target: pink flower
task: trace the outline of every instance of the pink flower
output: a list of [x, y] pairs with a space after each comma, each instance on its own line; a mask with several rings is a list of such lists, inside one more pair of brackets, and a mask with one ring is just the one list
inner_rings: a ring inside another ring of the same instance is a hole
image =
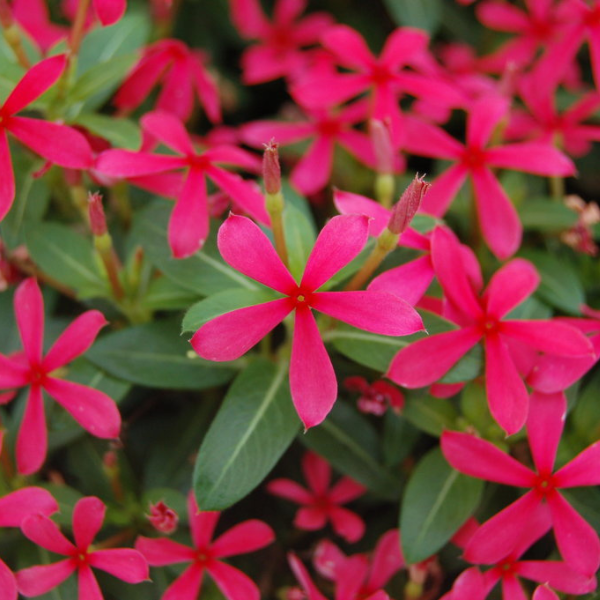
[[306, 7], [307, 0], [278, 0], [275, 4], [273, 18], [270, 23], [263, 12], [259, 0], [230, 0], [231, 19], [242, 38], [258, 40], [259, 43], [246, 50], [242, 57], [243, 81], [247, 84], [258, 84], [282, 77], [293, 77], [303, 70], [307, 61], [306, 52], [303, 48], [316, 44], [321, 34], [333, 25], [332, 17], [324, 12], [315, 12], [301, 19], [299, 17]]
[[[368, 288], [369, 290], [390, 292], [402, 298], [412, 305], [416, 304], [423, 296], [434, 278], [434, 272], [430, 254], [430, 241], [429, 237], [418, 232], [409, 227], [399, 238], [398, 246], [425, 251], [425, 254], [398, 267], [386, 271], [373, 279]], [[334, 203], [339, 212], [343, 214], [363, 214], [370, 217], [369, 228], [369, 234], [374, 237], [378, 237], [388, 225], [392, 216], [392, 210], [387, 209], [380, 204], [364, 196], [350, 192], [334, 190]]]
[[11, 208], [15, 195], [15, 185], [11, 159], [6, 132], [9, 132], [25, 145], [48, 160], [61, 166], [79, 169], [84, 169], [92, 166], [92, 157], [90, 148], [83, 136], [70, 127], [42, 120], [14, 116], [39, 97], [58, 80], [67, 65], [65, 55], [58, 55], [44, 60], [33, 66], [21, 79], [0, 108], [0, 219], [1, 221]]
[[407, 71], [405, 67], [426, 49], [428, 41], [428, 35], [423, 31], [406, 27], [397, 29], [389, 36], [379, 57], [373, 55], [358, 32], [345, 25], [337, 25], [328, 29], [321, 38], [322, 45], [333, 54], [339, 65], [355, 72], [342, 74], [307, 73], [292, 89], [293, 96], [302, 105], [315, 108], [336, 105], [368, 91], [371, 95], [372, 107], [371, 118], [390, 122], [392, 138], [396, 147], [400, 146], [403, 134], [403, 125], [399, 105], [399, 96], [405, 92], [418, 97], [434, 95], [442, 102], [454, 106], [462, 102], [462, 96], [447, 84], [414, 72]]
[[262, 195], [248, 182], [218, 166], [214, 163], [228, 163], [251, 169], [255, 168], [257, 163], [253, 156], [240, 149], [229, 146], [216, 146], [202, 153], [197, 152], [183, 124], [175, 117], [166, 112], [157, 111], [145, 114], [142, 125], [158, 140], [179, 154], [178, 156], [121, 150], [109, 150], [98, 158], [97, 169], [110, 176], [128, 178], [183, 169], [188, 169], [186, 178], [171, 215], [168, 233], [170, 246], [175, 257], [183, 258], [191, 255], [203, 246], [209, 231], [209, 215], [205, 176], [213, 180], [216, 185], [232, 196], [239, 206], [263, 223], [269, 222]]
[[146, 516], [156, 530], [167, 535], [173, 533], [177, 528], [179, 517], [176, 511], [168, 507], [162, 500], [149, 506], [150, 514]]
[[375, 155], [369, 137], [365, 134], [352, 128], [353, 124], [364, 120], [367, 108], [365, 102], [358, 102], [339, 110], [306, 110], [310, 120], [295, 123], [275, 121], [259, 121], [245, 125], [241, 131], [241, 138], [252, 147], [260, 148], [269, 139], [274, 138], [279, 145], [287, 145], [308, 138], [315, 137], [310, 147], [293, 169], [290, 179], [296, 188], [305, 194], [312, 194], [319, 191], [326, 186], [331, 176], [335, 144], [338, 143], [365, 164], [374, 168], [376, 162]]
[[221, 122], [221, 112], [218, 91], [216, 84], [204, 65], [206, 59], [201, 52], [190, 49], [183, 42], [173, 39], [165, 39], [148, 46], [139, 62], [133, 69], [117, 92], [113, 102], [122, 111], [132, 111], [145, 101], [154, 86], [162, 81], [162, 88], [156, 104], [158, 110], [169, 112], [185, 122], [190, 118], [194, 104], [195, 95], [212, 123]]
[[378, 593], [388, 582], [405, 564], [401, 549], [400, 535], [398, 530], [390, 530], [380, 537], [370, 557], [364, 554], [358, 554], [346, 557], [337, 546], [327, 540], [320, 542], [315, 551], [313, 560], [316, 570], [324, 577], [335, 582], [336, 586], [336, 599], [345, 600], [352, 600], [366, 598]]
[[383, 380], [377, 380], [370, 385], [364, 377], [357, 376], [349, 377], [344, 380], [344, 387], [352, 392], [358, 392], [360, 396], [357, 402], [358, 409], [362, 412], [379, 416], [383, 416], [389, 407], [397, 413], [401, 411], [404, 406], [405, 401], [402, 392], [389, 383]]
[[191, 492], [188, 497], [188, 509], [192, 539], [195, 547], [190, 547], [166, 538], [152, 539], [141, 536], [136, 540], [136, 547], [146, 558], [151, 566], [161, 566], [189, 562], [193, 563], [169, 586], [161, 600], [197, 600], [200, 591], [202, 580], [205, 571], [209, 573], [227, 600], [259, 600], [260, 594], [256, 585], [249, 577], [239, 570], [225, 563], [221, 559], [258, 550], [274, 541], [274, 534], [270, 527], [260, 520], [247, 520], [235, 526], [211, 542], [220, 513], [212, 511], [200, 511]]
[[480, 340], [484, 340], [486, 358], [485, 363], [486, 389], [491, 413], [503, 429], [511, 434], [519, 430], [526, 421], [528, 410], [528, 392], [518, 372], [514, 345], [524, 346], [556, 356], [581, 357], [593, 355], [592, 346], [581, 332], [557, 320], [510, 320], [504, 318], [508, 313], [533, 293], [539, 283], [539, 276], [531, 263], [522, 259], [514, 259], [495, 273], [483, 294], [478, 295], [482, 280], [478, 265], [470, 253], [466, 253], [450, 230], [437, 227], [432, 235], [432, 258], [437, 277], [444, 291], [446, 302], [445, 315], [460, 325], [459, 329], [419, 340], [402, 349], [391, 362], [388, 375], [391, 380], [404, 387], [415, 388], [427, 386], [438, 380], [467, 352]]
[[232, 214], [219, 229], [218, 245], [224, 260], [237, 270], [282, 294], [283, 298], [226, 313], [208, 322], [196, 332], [191, 341], [193, 347], [200, 356], [208, 360], [227, 361], [236, 359], [249, 350], [293, 311], [295, 316], [290, 369], [290, 383], [292, 398], [299, 415], [306, 428], [319, 424], [332, 408], [337, 396], [337, 385], [335, 373], [320, 336], [312, 310], [316, 310], [361, 329], [385, 335], [408, 335], [422, 328], [422, 322], [415, 310], [403, 300], [386, 292], [362, 291], [316, 291], [336, 273], [358, 255], [366, 243], [368, 235], [368, 218], [356, 215], [338, 216], [330, 220], [322, 230], [308, 259], [301, 282], [297, 284], [278, 256], [265, 234], [249, 219]]
[[563, 393], [545, 395], [535, 391], [530, 398], [531, 408], [527, 424], [528, 439], [536, 471], [531, 470], [500, 450], [494, 445], [471, 434], [446, 431], [441, 437], [441, 447], [447, 461], [457, 470], [471, 476], [518, 487], [531, 488], [527, 493], [482, 525], [475, 533], [467, 545], [463, 556], [470, 562], [492, 564], [497, 563], [512, 553], [539, 512], [549, 509], [554, 533], [560, 553], [569, 566], [587, 577], [591, 577], [600, 566], [600, 541], [595, 531], [566, 500], [559, 490], [568, 488], [600, 484], [600, 442], [591, 445], [558, 471], [553, 472], [556, 453], [563, 429], [566, 410], [566, 400]]
[[364, 494], [365, 488], [348, 477], [343, 477], [330, 489], [331, 471], [330, 466], [323, 458], [311, 452], [306, 452], [302, 460], [302, 469], [310, 490], [305, 489], [290, 479], [276, 479], [269, 482], [266, 489], [271, 493], [302, 505], [295, 517], [294, 524], [298, 528], [311, 531], [321, 529], [330, 521], [334, 531], [348, 542], [355, 542], [362, 538], [365, 530], [365, 525], [362, 519], [355, 513], [340, 506]]
[[[335, 600], [358, 600], [358, 598], [366, 600], [389, 600], [389, 596], [382, 590], [378, 590], [366, 596], [357, 596], [362, 582], [361, 577], [364, 573], [364, 569], [360, 568], [360, 570], [353, 570], [349, 575], [346, 584], [338, 584], [336, 587]], [[313, 582], [308, 572], [300, 560], [292, 553], [288, 553], [288, 562], [303, 590], [307, 600], [327, 600], [318, 589]], [[359, 561], [364, 567], [364, 557], [355, 556], [347, 559], [350, 567], [356, 567]]]
[[52, 23], [50, 19], [49, 9], [45, 0], [13, 0], [11, 7], [14, 18], [25, 31], [33, 38], [44, 54], [55, 44], [68, 36], [69, 28], [65, 26]]
[[44, 390], [69, 412], [82, 427], [97, 437], [106, 438], [116, 438], [119, 434], [121, 418], [114, 401], [101, 391], [53, 376], [53, 372], [69, 363], [89, 348], [100, 330], [106, 323], [104, 316], [98, 310], [90, 310], [79, 316], [60, 336], [46, 355], [42, 356], [44, 322], [44, 311], [42, 295], [35, 279], [31, 278], [21, 283], [15, 292], [14, 301], [15, 314], [24, 350], [22, 355], [11, 357], [0, 354], [0, 388], [12, 388], [29, 386], [29, 396], [16, 444], [17, 465], [20, 473], [31, 474], [40, 468], [46, 456], [47, 437], [42, 390]]
[[410, 117], [406, 118], [406, 147], [409, 152], [419, 155], [445, 159], [456, 163], [438, 177], [423, 200], [422, 211], [437, 216], [443, 215], [469, 175], [472, 179], [477, 213], [483, 236], [491, 250], [500, 258], [505, 259], [515, 253], [521, 243], [522, 227], [515, 209], [493, 172], [493, 168], [513, 169], [541, 175], [569, 176], [576, 172], [573, 163], [563, 154], [548, 144], [528, 142], [486, 148], [495, 128], [508, 111], [508, 101], [499, 97], [487, 97], [475, 103], [469, 113], [467, 124], [467, 144], [463, 145], [436, 126]]
[[129, 583], [139, 583], [148, 579], [148, 565], [143, 556], [136, 550], [127, 548], [92, 550], [91, 546], [94, 538], [101, 529], [105, 514], [105, 506], [97, 497], [86, 497], [78, 501], [73, 510], [73, 532], [75, 544], [69, 541], [60, 531], [57, 525], [46, 516], [39, 514], [27, 517], [20, 526], [24, 535], [36, 544], [52, 552], [69, 557], [60, 562], [23, 569], [16, 574], [18, 588], [20, 593], [27, 597], [38, 596], [49, 591], [77, 572], [79, 589], [78, 596], [80, 600], [99, 600], [103, 597], [91, 567], [100, 569]]

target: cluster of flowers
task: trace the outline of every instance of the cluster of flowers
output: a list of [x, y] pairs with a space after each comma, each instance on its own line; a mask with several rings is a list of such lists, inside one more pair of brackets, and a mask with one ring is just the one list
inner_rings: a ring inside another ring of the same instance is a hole
[[[219, 215], [228, 200], [234, 208], [218, 229], [217, 244], [224, 263], [262, 285], [271, 300], [220, 313], [200, 326], [190, 341], [194, 352], [207, 361], [233, 361], [243, 356], [282, 323], [290, 327], [276, 359], [288, 357], [291, 398], [306, 431], [324, 421], [338, 398], [337, 376], [321, 335], [332, 320], [378, 335], [400, 337], [425, 330], [418, 308], [448, 320], [453, 329], [409, 342], [393, 357], [384, 376], [397, 386], [409, 389], [429, 387], [432, 396], [451, 397], [465, 385], [439, 382], [476, 344], [483, 344], [485, 390], [490, 413], [508, 437], [526, 428], [533, 466], [523, 464], [474, 431], [444, 431], [439, 444], [450, 466], [473, 477], [530, 490], [482, 524], [470, 519], [452, 538], [469, 565], [443, 597], [449, 600], [484, 599], [500, 580], [505, 600], [526, 598], [519, 577], [539, 582], [533, 600], [556, 600], [555, 591], [578, 595], [594, 591], [600, 559], [600, 539], [593, 529], [559, 490], [600, 484], [600, 442], [593, 444], [555, 471], [554, 465], [567, 413], [565, 390], [593, 368], [600, 353], [600, 316], [589, 308], [581, 318], [516, 319], [510, 314], [540, 286], [540, 275], [530, 261], [513, 257], [522, 245], [524, 227], [497, 174], [502, 169], [548, 177], [561, 200], [563, 178], [576, 174], [575, 158], [585, 155], [600, 137], [600, 126], [587, 121], [600, 109], [600, 0], [527, 0], [523, 9], [502, 0], [481, 0], [474, 9], [482, 25], [511, 34], [493, 53], [479, 58], [470, 47], [451, 43], [433, 55], [426, 32], [405, 26], [392, 31], [377, 57], [357, 31], [318, 11], [303, 17], [306, 1], [277, 0], [270, 20], [257, 0], [229, 0], [230, 17], [240, 36], [252, 42], [242, 55], [242, 80], [247, 86], [284, 78], [294, 105], [291, 120], [249, 122], [237, 128], [223, 126], [219, 87], [203, 53], [167, 37], [148, 46], [111, 101], [119, 116], [135, 114], [156, 86], [160, 87], [155, 107], [138, 118], [144, 138], [138, 151], [101, 144], [81, 126], [67, 125], [58, 109], [84, 35], [98, 26], [85, 1], [63, 7], [72, 27], [53, 25], [43, 1], [0, 0], [0, 21], [24, 73], [0, 107], [0, 221], [10, 213], [17, 195], [8, 134], [49, 162], [39, 177], [52, 165], [65, 168], [72, 179], [112, 188], [123, 180], [174, 201], [166, 235], [173, 258], [184, 259], [201, 251], [210, 233], [210, 216]], [[193, 549], [168, 538], [138, 537], [134, 548], [91, 547], [104, 522], [105, 506], [96, 496], [80, 499], [73, 509], [72, 544], [49, 517], [59, 509], [55, 499], [40, 487], [24, 487], [0, 498], [0, 526], [17, 527], [35, 544], [67, 559], [13, 572], [0, 560], [0, 600], [44, 594], [76, 572], [81, 600], [102, 598], [92, 566], [134, 584], [148, 579], [148, 566], [192, 563], [168, 587], [162, 600], [197, 599], [205, 570], [229, 600], [259, 599], [259, 589], [248, 576], [220, 559], [266, 547], [275, 537], [271, 527], [258, 520], [247, 520], [212, 540], [220, 513], [200, 510], [190, 493], [188, 508]], [[43, 391], [58, 402], [89, 434], [106, 440], [119, 438], [122, 418], [115, 402], [100, 390], [64, 379], [67, 365], [88, 350], [108, 320], [98, 309], [77, 316], [44, 355], [44, 304], [40, 284], [0, 256], [0, 274], [8, 284], [23, 278], [14, 292], [14, 311], [23, 351], [0, 356], [0, 403], [9, 404], [23, 387], [29, 391], [14, 450], [20, 476], [36, 474], [45, 463], [48, 445]], [[322, 227], [299, 278], [292, 274], [282, 223], [283, 202], [277, 148], [311, 139], [309, 147], [292, 166], [290, 180], [296, 190], [316, 200], [331, 181], [336, 143], [376, 174], [377, 201], [350, 191], [334, 190], [333, 199], [338, 213]], [[271, 480], [267, 491], [302, 505], [293, 524], [314, 532], [330, 521], [334, 531], [351, 544], [363, 538], [366, 523], [342, 505], [361, 496], [366, 488], [345, 476], [330, 489], [331, 468], [322, 458], [309, 452], [301, 464], [310, 490], [288, 479]], [[333, 585], [336, 600], [386, 600], [385, 584], [405, 565], [397, 529], [381, 537], [370, 560], [363, 554], [347, 556], [331, 542], [320, 543], [314, 554], [315, 570]], [[479, 257], [442, 221], [467, 179], [471, 181], [476, 228], [499, 265], [485, 286]], [[347, 378], [346, 389], [360, 393], [359, 410], [377, 415], [402, 410], [404, 397], [394, 384]], [[115, 301], [124, 294], [99, 195], [90, 200], [89, 222]], [[428, 185], [418, 176], [394, 206], [394, 178], [414, 155], [451, 163]], [[301, 587], [288, 590], [289, 599], [325, 600], [296, 554], [289, 554], [289, 564]], [[552, 529], [561, 560], [520, 560], [523, 554]], [[126, 8], [123, 1], [94, 0], [94, 9], [102, 26], [118, 22]], [[436, 558], [408, 567], [410, 581], [422, 592], [425, 578], [441, 578]], [[592, 254], [597, 250], [583, 216], [567, 240], [577, 250]], [[29, 64], [18, 32], [25, 32], [43, 55], [62, 42], [69, 50]], [[419, 257], [394, 268], [376, 270], [397, 246], [419, 251]], [[189, 132], [196, 103], [202, 107], [213, 128], [201, 139]], [[47, 92], [57, 95], [42, 119], [18, 115]], [[255, 182], [229, 170], [234, 166], [254, 175], [261, 173], [261, 158], [241, 145], [259, 149], [270, 140], [262, 165], [266, 195]], [[466, 119], [464, 144], [441, 128], [459, 111]], [[156, 23], [169, 23], [178, 4], [153, 1]], [[585, 43], [590, 47], [592, 87], [581, 72], [576, 55]], [[170, 533], [175, 517], [156, 508], [157, 529]], [[416, 212], [434, 217], [426, 232], [410, 227]], [[576, 99], [566, 109], [558, 108], [557, 94], [565, 87]], [[433, 281], [442, 294], [427, 296]], [[209, 195], [206, 178], [220, 191]]]

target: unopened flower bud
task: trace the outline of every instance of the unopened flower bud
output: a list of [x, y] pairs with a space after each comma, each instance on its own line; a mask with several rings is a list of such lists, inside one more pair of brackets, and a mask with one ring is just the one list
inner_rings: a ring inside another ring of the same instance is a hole
[[263, 173], [264, 183], [267, 194], [273, 195], [279, 193], [281, 189], [281, 171], [279, 162], [278, 145], [273, 138], [269, 143], [265, 144], [265, 148], [263, 156]]
[[160, 501], [155, 504], [150, 504], [150, 514], [146, 516], [156, 530], [165, 534], [171, 534], [176, 530], [179, 519], [177, 512], [166, 505], [163, 501]]
[[392, 232], [399, 235], [406, 230], [420, 206], [423, 198], [431, 186], [431, 184], [423, 181], [424, 176], [420, 177], [417, 174], [414, 179], [402, 195], [392, 210], [392, 214], [388, 224], [388, 229]]
[[372, 119], [369, 124], [370, 137], [376, 158], [377, 168], [377, 172], [383, 174], [388, 174], [393, 173], [394, 153], [389, 126], [383, 121], [376, 119]]
[[102, 195], [97, 192], [88, 194], [88, 210], [90, 225], [93, 235], [97, 237], [105, 235], [107, 232], [106, 220], [102, 203]]

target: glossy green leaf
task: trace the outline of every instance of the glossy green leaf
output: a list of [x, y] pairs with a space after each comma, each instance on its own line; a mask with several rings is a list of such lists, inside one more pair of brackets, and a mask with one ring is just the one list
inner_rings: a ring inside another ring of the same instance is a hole
[[299, 428], [300, 424], [291, 400], [285, 366], [276, 366], [264, 359], [253, 363], [236, 378], [203, 441], [198, 455], [194, 476], [194, 488], [199, 506], [204, 510], [223, 510], [243, 498], [261, 483], [291, 443]]
[[114, 147], [132, 150], [138, 150], [141, 144], [141, 130], [135, 123], [128, 119], [122, 118], [110, 117], [106, 115], [91, 113], [84, 113], [77, 116], [73, 123], [84, 127], [92, 133], [109, 141]]
[[91, 240], [84, 238], [70, 228], [59, 223], [33, 223], [25, 228], [25, 235], [29, 252], [33, 260], [43, 272], [76, 291], [79, 298], [106, 296], [108, 292], [107, 285], [101, 274], [100, 269], [95, 257]]
[[151, 280], [145, 292], [141, 303], [143, 308], [151, 310], [171, 310], [186, 309], [197, 301], [198, 295], [180, 286], [166, 277], [159, 277]]
[[420, 436], [420, 431], [409, 422], [406, 418], [401, 415], [397, 414], [392, 410], [388, 410], [384, 417], [384, 424], [382, 444], [384, 463], [387, 468], [391, 468], [398, 465], [409, 456]]
[[216, 246], [216, 230], [214, 222], [211, 226], [213, 230], [202, 250], [185, 259], [173, 259], [167, 240], [167, 225], [172, 206], [165, 201], [154, 203], [139, 213], [134, 226], [134, 234], [149, 258], [165, 275], [181, 286], [201, 296], [207, 296], [234, 288], [242, 288], [250, 290], [257, 290], [264, 287], [232, 268], [223, 261]]
[[401, 506], [400, 523], [403, 553], [407, 563], [412, 564], [422, 561], [441, 549], [472, 514], [478, 506], [484, 484], [482, 480], [468, 477], [455, 470], [447, 463], [440, 450], [436, 448], [428, 453], [419, 463], [413, 473], [406, 487]]
[[264, 303], [273, 300], [278, 296], [265, 290], [232, 289], [220, 292], [196, 303], [189, 309], [184, 317], [182, 325], [182, 332], [194, 332], [207, 322], [212, 319], [218, 316], [240, 308]]
[[525, 229], [536, 230], [546, 232], [555, 232], [562, 231], [574, 225], [577, 220], [577, 214], [568, 208], [562, 203], [558, 203], [551, 198], [535, 198], [528, 199], [519, 206], [518, 210], [521, 221]]
[[300, 440], [310, 449], [322, 456], [337, 469], [365, 486], [374, 493], [388, 499], [398, 499], [400, 492], [400, 480], [381, 464], [379, 441], [379, 435], [369, 421], [343, 402], [338, 401], [331, 412], [321, 424], [300, 435]]
[[290, 271], [297, 281], [300, 281], [309, 255], [313, 248], [316, 237], [316, 233], [313, 225], [309, 219], [298, 209], [291, 205], [287, 205], [283, 215], [284, 229], [289, 261], [289, 267]]
[[544, 301], [555, 307], [572, 314], [580, 315], [580, 307], [585, 301], [585, 293], [576, 271], [566, 259], [557, 257], [540, 251], [524, 251], [521, 256], [533, 262], [541, 275], [542, 281], [536, 292]]
[[187, 339], [179, 336], [179, 324], [177, 319], [146, 324], [111, 333], [98, 340], [86, 354], [86, 358], [113, 376], [141, 385], [166, 389], [204, 389], [220, 385], [228, 381], [235, 372], [229, 364], [206, 361], [198, 357], [191, 358], [188, 354], [191, 348]]
[[439, 437], [445, 429], [451, 429], [454, 427], [458, 414], [452, 403], [446, 399], [440, 399], [429, 396], [409, 396], [406, 400], [403, 416], [416, 427], [429, 434], [435, 437]]
[[408, 26], [423, 29], [433, 34], [438, 29], [441, 22], [442, 14], [442, 4], [441, 0], [384, 0], [384, 3], [392, 17], [398, 26]]

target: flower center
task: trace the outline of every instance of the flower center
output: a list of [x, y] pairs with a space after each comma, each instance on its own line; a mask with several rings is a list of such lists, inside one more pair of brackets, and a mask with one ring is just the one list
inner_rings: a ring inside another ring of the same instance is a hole
[[486, 155], [485, 150], [479, 147], [473, 146], [467, 146], [464, 151], [462, 157], [462, 161], [463, 165], [469, 169], [476, 169], [485, 166], [486, 162]]
[[46, 374], [39, 365], [31, 365], [31, 366], [28, 378], [30, 384], [37, 385], [43, 385], [43, 382], [46, 376]]
[[340, 125], [338, 121], [330, 119], [326, 119], [318, 123], [318, 129], [320, 133], [324, 136], [333, 137], [339, 133], [340, 129]]
[[499, 565], [500, 570], [502, 574], [502, 576], [509, 576], [515, 574], [515, 566], [513, 561], [505, 561]]
[[388, 83], [392, 78], [392, 74], [387, 66], [379, 64], [375, 64], [372, 68], [371, 73], [371, 79], [374, 85], [382, 85]]
[[480, 324], [480, 333], [484, 336], [493, 334], [498, 332], [499, 327], [499, 323], [497, 319], [492, 318], [486, 315], [482, 320]]
[[540, 495], [545, 496], [554, 490], [555, 486], [552, 474], [546, 474], [544, 475], [539, 475], [535, 484], [534, 488]]
[[301, 305], [310, 305], [312, 295], [310, 291], [300, 288], [298, 288], [295, 293], [295, 295], [292, 295], [292, 299], [295, 300], [295, 306], [297, 307]]

